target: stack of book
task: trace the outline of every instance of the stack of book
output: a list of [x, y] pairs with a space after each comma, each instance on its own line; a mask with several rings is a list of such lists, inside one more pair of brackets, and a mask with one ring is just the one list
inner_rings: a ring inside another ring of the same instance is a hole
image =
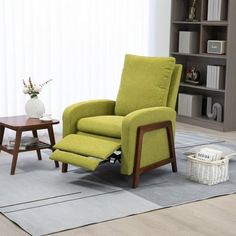
[[202, 95], [194, 95], [182, 93], [179, 93], [178, 100], [178, 114], [181, 115], [191, 117], [197, 117], [201, 116], [202, 110]]
[[196, 154], [196, 158], [201, 160], [208, 161], [217, 161], [222, 159], [223, 152], [222, 151], [210, 148], [201, 148]]
[[[19, 149], [22, 150], [24, 150], [28, 148], [38, 144], [39, 140], [38, 138], [27, 136], [23, 136], [21, 139], [20, 145]], [[15, 145], [15, 139], [13, 138], [9, 138], [7, 146], [8, 149], [14, 149]]]
[[221, 66], [208, 65], [207, 68], [207, 76], [206, 87], [216, 89], [224, 89], [224, 68], [225, 67]]
[[226, 20], [226, 13], [227, 5], [226, 7], [227, 1], [225, 0], [208, 0], [208, 11], [207, 20], [210, 21], [217, 21]]

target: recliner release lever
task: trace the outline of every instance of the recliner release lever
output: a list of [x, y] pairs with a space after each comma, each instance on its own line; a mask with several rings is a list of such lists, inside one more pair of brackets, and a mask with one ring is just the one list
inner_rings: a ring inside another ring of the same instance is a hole
[[108, 162], [112, 163], [110, 164], [115, 164], [117, 160], [120, 164], [121, 162], [121, 151], [119, 150], [117, 151], [116, 151], [107, 159], [99, 163], [102, 164]]

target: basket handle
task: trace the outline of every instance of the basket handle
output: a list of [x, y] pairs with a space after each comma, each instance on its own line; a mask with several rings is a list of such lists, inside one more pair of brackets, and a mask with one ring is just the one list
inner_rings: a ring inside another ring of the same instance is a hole
[[[224, 163], [225, 163], [225, 161], [229, 160], [229, 158], [225, 156], [226, 157], [222, 157], [225, 158], [220, 160], [209, 162], [211, 161], [207, 161], [195, 158], [194, 155], [190, 155], [189, 157], [188, 155], [188, 158], [196, 162], [200, 163], [209, 164], [207, 165], [211, 164], [218, 165]], [[230, 155], [231, 157], [231, 154]]]
[[229, 154], [224, 157], [230, 159], [233, 157], [231, 156], [236, 156], [236, 152]]

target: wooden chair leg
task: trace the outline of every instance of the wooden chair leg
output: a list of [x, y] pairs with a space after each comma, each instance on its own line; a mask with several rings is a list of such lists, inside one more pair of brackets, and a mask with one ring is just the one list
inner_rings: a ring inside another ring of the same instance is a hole
[[177, 172], [177, 166], [176, 159], [171, 163], [172, 167], [172, 172]]
[[62, 173], [66, 173], [68, 169], [68, 164], [66, 163], [62, 163]]
[[133, 179], [132, 188], [134, 188], [138, 187], [140, 175], [140, 167], [141, 155], [142, 147], [143, 137], [144, 133], [142, 129], [138, 128], [137, 132], [136, 141], [136, 146], [135, 153], [134, 164], [133, 175]]
[[172, 172], [177, 172], [177, 166], [176, 157], [175, 150], [174, 139], [172, 127], [173, 126], [169, 125], [167, 127], [167, 132], [169, 147], [170, 158], [172, 158], [172, 163], [171, 161], [172, 168]]
[[139, 183], [139, 173], [134, 173], [133, 176], [132, 184], [132, 188], [134, 188], [138, 187]]

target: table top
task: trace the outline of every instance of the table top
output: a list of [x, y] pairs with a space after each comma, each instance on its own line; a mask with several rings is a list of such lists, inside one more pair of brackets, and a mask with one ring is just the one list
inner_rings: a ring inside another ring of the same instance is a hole
[[24, 115], [20, 116], [14, 116], [4, 117], [0, 117], [0, 126], [9, 127], [7, 128], [14, 129], [22, 129], [41, 128], [45, 128], [49, 126], [50, 125], [59, 124], [59, 120], [53, 119], [50, 121], [42, 121], [37, 118], [30, 118]]

